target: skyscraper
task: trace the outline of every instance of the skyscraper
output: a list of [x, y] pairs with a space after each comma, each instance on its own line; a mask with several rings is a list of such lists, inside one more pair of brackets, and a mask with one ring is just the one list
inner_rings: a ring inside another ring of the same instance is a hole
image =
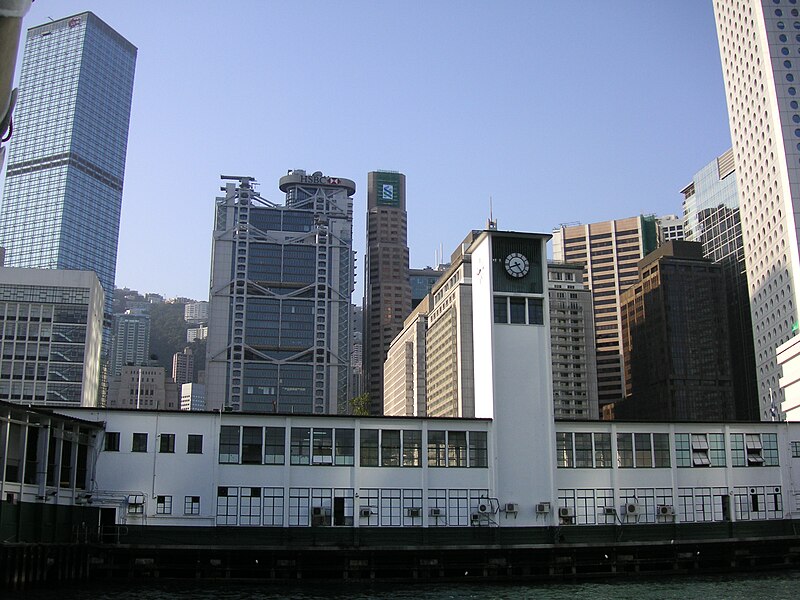
[[10, 145], [4, 193], [0, 215], [0, 245], [6, 248], [6, 266], [90, 270], [97, 274], [105, 292], [107, 316], [111, 314], [113, 295], [124, 172], [136, 53], [136, 48], [90, 11], [29, 29], [21, 68], [19, 100], [14, 115], [14, 136]]
[[624, 395], [624, 383], [619, 315], [619, 299], [621, 292], [638, 280], [637, 262], [656, 247], [656, 232], [655, 217], [632, 217], [623, 219], [584, 225], [564, 225], [553, 232], [553, 257], [555, 261], [572, 263], [585, 266], [584, 281], [592, 292], [595, 328], [598, 392], [600, 408], [621, 399]]
[[554, 412], [555, 418], [566, 419], [593, 420], [598, 419], [598, 397], [594, 318], [591, 290], [583, 283], [584, 266], [549, 261], [547, 267], [549, 300]]
[[738, 185], [739, 205], [754, 337], [760, 418], [765, 421], [777, 414], [782, 395], [779, 384], [780, 369], [776, 359], [776, 347], [790, 339], [798, 320], [797, 308], [800, 304], [800, 255], [798, 251], [798, 215], [800, 211], [800, 81], [800, 7], [790, 0], [715, 0], [714, 6]]
[[367, 208], [367, 249], [365, 267], [363, 349], [364, 391], [370, 393], [370, 411], [374, 414], [381, 414], [383, 409], [383, 366], [392, 340], [403, 328], [404, 319], [411, 313], [411, 291], [409, 281], [409, 252], [407, 244], [407, 220], [405, 190], [405, 175], [390, 171], [377, 171], [368, 173]]
[[703, 249], [703, 256], [721, 265], [725, 282], [727, 315], [735, 401], [735, 417], [740, 420], [759, 420], [760, 412], [757, 391], [757, 376], [755, 364], [752, 323], [745, 262], [745, 251], [743, 243], [733, 151], [729, 150], [703, 168], [693, 176], [692, 182], [682, 190], [686, 241], [701, 242]]
[[731, 420], [735, 417], [724, 279], [721, 266], [703, 257], [703, 249], [701, 243], [672, 240], [639, 261], [639, 280], [621, 294], [620, 303], [626, 391], [626, 400], [615, 407], [615, 417], [645, 420], [712, 421]]
[[172, 370], [172, 378], [176, 384], [181, 385], [192, 382], [194, 378], [194, 357], [191, 348], [187, 347], [182, 352], [178, 352], [173, 355]]
[[111, 347], [111, 375], [116, 376], [121, 375], [124, 366], [143, 366], [147, 364], [150, 356], [150, 315], [127, 310], [125, 314], [114, 315], [113, 334], [113, 339]]
[[352, 196], [356, 189], [352, 180], [293, 170], [280, 179], [280, 189], [287, 195], [284, 207], [261, 198], [251, 177], [226, 177], [225, 195], [217, 199], [213, 246], [207, 351], [207, 404], [210, 409], [225, 407], [237, 411], [331, 414], [347, 412], [350, 396], [351, 300], [354, 284], [352, 241]]

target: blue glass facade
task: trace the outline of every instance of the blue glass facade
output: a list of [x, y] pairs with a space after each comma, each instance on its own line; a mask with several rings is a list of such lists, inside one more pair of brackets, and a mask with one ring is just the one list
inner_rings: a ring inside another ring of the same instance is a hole
[[92, 13], [87, 12], [29, 29], [26, 41], [19, 85], [20, 94], [15, 113], [14, 135], [10, 145], [5, 187], [0, 215], [0, 243], [6, 250], [6, 266], [88, 270], [96, 272], [105, 292], [106, 313], [110, 314], [114, 285], [122, 192], [136, 53], [136, 48]]
[[759, 405], [756, 386], [757, 378], [750, 299], [748, 290], [737, 187], [737, 181], [732, 150], [728, 151], [695, 174], [691, 183], [683, 190], [684, 230], [684, 240], [703, 243], [703, 256], [722, 266], [726, 289], [727, 309], [730, 332], [730, 349], [734, 388], [736, 418], [740, 420], [759, 420]]
[[281, 188], [286, 194], [286, 206], [276, 205], [260, 197], [252, 188], [249, 177], [227, 185], [225, 198], [218, 198], [213, 251], [206, 380], [208, 407], [243, 411], [329, 414], [347, 412], [351, 391], [351, 333], [350, 304], [353, 287], [352, 219], [352, 181], [293, 171], [281, 180]]

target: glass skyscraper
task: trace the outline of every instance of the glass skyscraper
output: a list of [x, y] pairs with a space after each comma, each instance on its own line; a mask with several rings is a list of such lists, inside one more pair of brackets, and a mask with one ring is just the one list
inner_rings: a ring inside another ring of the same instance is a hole
[[280, 189], [287, 195], [284, 207], [265, 200], [255, 191], [252, 177], [236, 177], [224, 187], [225, 196], [217, 199], [212, 258], [206, 379], [208, 408], [239, 411], [328, 414], [348, 413], [351, 396], [351, 297], [354, 287], [354, 260], [352, 248], [352, 196], [356, 189], [353, 181], [295, 169], [280, 179]]
[[10, 144], [4, 194], [0, 214], [0, 244], [6, 251], [6, 266], [44, 268], [90, 270], [96, 273], [105, 292], [107, 315], [112, 307], [125, 161], [136, 54], [136, 48], [90, 11], [29, 29], [21, 68], [19, 100], [14, 115], [14, 136]]
[[736, 414], [728, 417], [743, 420], [760, 420], [753, 330], [745, 262], [745, 249], [743, 244], [736, 173], [733, 150], [729, 150], [694, 175], [692, 182], [683, 189], [684, 233], [686, 241], [702, 242], [703, 256], [722, 266], [726, 290], [727, 315], [730, 331], [730, 349], [736, 410]]

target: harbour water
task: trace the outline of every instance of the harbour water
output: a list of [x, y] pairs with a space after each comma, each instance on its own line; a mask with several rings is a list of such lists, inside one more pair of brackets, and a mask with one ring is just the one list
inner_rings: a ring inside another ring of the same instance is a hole
[[449, 600], [453, 599], [498, 600], [607, 600], [689, 600], [697, 598], [704, 600], [748, 600], [796, 598], [800, 584], [800, 572], [787, 572], [705, 577], [665, 577], [603, 582], [531, 584], [497, 583], [390, 583], [371, 584], [356, 582], [328, 584], [301, 582], [294, 584], [278, 584], [259, 582], [192, 581], [177, 580], [102, 581], [56, 589], [35, 589], [24, 593], [6, 595], [5, 599], [72, 600], [91, 598], [95, 600], [151, 600], [186, 599], [209, 600], [274, 600], [290, 598], [300, 600]]

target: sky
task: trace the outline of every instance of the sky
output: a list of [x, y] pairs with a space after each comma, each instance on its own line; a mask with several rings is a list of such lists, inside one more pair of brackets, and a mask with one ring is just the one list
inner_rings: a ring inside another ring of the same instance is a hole
[[731, 147], [731, 142], [711, 0], [571, 0], [342, 0], [338, 1], [208, 0], [36, 0], [24, 21], [25, 28], [90, 10], [138, 47], [124, 187], [116, 286], [201, 300], [208, 298], [214, 199], [220, 195], [220, 174], [255, 176], [263, 197], [283, 204], [277, 181], [291, 168], [354, 180], [354, 248], [358, 254], [354, 303], [362, 303], [367, 172], [381, 169], [401, 171], [407, 178], [408, 242], [413, 269], [434, 264], [440, 247], [447, 258], [470, 229], [484, 228], [491, 204], [500, 230], [549, 232], [561, 223], [588, 223], [643, 214], [682, 214], [680, 191], [697, 171]]

